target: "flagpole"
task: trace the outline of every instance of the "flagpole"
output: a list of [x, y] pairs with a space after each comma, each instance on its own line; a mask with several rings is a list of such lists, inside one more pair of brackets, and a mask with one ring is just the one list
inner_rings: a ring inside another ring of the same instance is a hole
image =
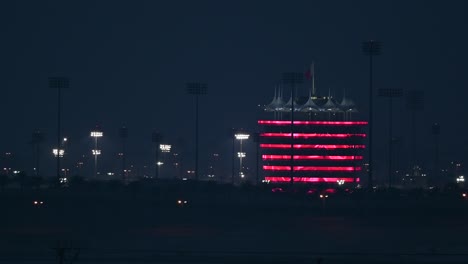
[[312, 82], [312, 96], [315, 96], [316, 92], [315, 87], [315, 71], [314, 62], [312, 62], [311, 66]]

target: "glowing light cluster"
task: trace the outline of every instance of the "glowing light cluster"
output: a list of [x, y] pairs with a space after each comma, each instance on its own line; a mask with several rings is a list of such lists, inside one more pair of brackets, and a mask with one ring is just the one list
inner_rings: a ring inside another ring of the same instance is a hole
[[103, 132], [99, 131], [92, 131], [90, 134], [91, 137], [103, 137]]
[[245, 140], [249, 138], [249, 134], [241, 133], [237, 133], [239, 134], [235, 134], [235, 138], [238, 140]]
[[[341, 126], [360, 125], [366, 125], [369, 123], [366, 121], [294, 121], [294, 125], [332, 125]], [[291, 121], [266, 120], [260, 120], [259, 119], [258, 124], [263, 125], [291, 125]]]
[[[361, 180], [358, 178], [339, 178], [335, 177], [331, 178], [323, 177], [293, 177], [293, 181], [296, 182], [311, 182], [315, 183], [322, 182], [328, 183], [349, 182], [354, 182], [355, 179], [357, 183]], [[290, 182], [291, 177], [265, 177], [265, 181], [270, 182]]]
[[172, 145], [164, 144], [160, 144], [159, 147], [161, 151], [161, 152], [168, 153], [171, 151]]
[[65, 153], [65, 150], [63, 149], [53, 149], [53, 151], [52, 152], [55, 157], [60, 156], [58, 157], [63, 157]]
[[[319, 149], [357, 149], [361, 149], [365, 148], [365, 145], [334, 145], [314, 144], [294, 144], [293, 148], [298, 149], [304, 148]], [[261, 149], [262, 148], [291, 148], [291, 144], [260, 144]]]
[[[362, 160], [364, 156], [330, 156], [310, 155], [294, 155], [293, 158], [295, 160]], [[291, 159], [291, 155], [262, 155], [262, 159], [265, 160], [289, 160]]]
[[[360, 171], [362, 167], [344, 166], [294, 166], [293, 169], [295, 171]], [[272, 166], [266, 165], [262, 167], [264, 170], [283, 171], [289, 171], [291, 170], [291, 166]]]
[[[340, 138], [359, 137], [366, 137], [366, 134], [362, 133], [354, 134], [339, 134], [319, 133], [294, 133], [294, 138], [309, 138], [313, 137], [330, 138]], [[262, 133], [261, 136], [264, 137], [291, 137], [291, 133]]]

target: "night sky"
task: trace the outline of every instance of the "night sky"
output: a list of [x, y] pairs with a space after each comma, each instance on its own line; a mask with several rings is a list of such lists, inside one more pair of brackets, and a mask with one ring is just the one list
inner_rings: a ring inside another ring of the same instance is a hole
[[[129, 164], [142, 165], [151, 162], [151, 133], [155, 128], [162, 133], [168, 143], [185, 142], [189, 152], [194, 148], [194, 98], [186, 93], [185, 82], [201, 81], [208, 83], [208, 94], [200, 99], [201, 167], [205, 168], [208, 153], [220, 153], [224, 165], [229, 168], [231, 147], [229, 128], [257, 129], [256, 121], [262, 112], [258, 106], [269, 103], [284, 71], [307, 71], [311, 62], [315, 60], [317, 89], [320, 94], [327, 96], [329, 89], [340, 101], [344, 90], [357, 103], [362, 119], [367, 119], [368, 60], [361, 52], [361, 41], [372, 39], [383, 41], [382, 54], [375, 59], [375, 88], [419, 89], [425, 91], [425, 108], [418, 116], [418, 149], [423, 165], [431, 166], [434, 150], [431, 123], [441, 123], [441, 161], [459, 160], [466, 161], [468, 150], [467, 123], [468, 53], [467, 17], [468, 5], [465, 1], [30, 1], [4, 1], [0, 4], [1, 52], [1, 68], [0, 89], [1, 107], [0, 152], [13, 152], [15, 162], [31, 170], [31, 147], [28, 143], [34, 130], [40, 128], [46, 135], [43, 164], [49, 175], [53, 172], [51, 149], [56, 138], [56, 91], [48, 88], [48, 76], [65, 76], [71, 78], [71, 88], [63, 92], [63, 135], [70, 137], [70, 152], [74, 155], [89, 154], [92, 143], [88, 133], [98, 123], [105, 133], [102, 140], [103, 158], [111, 168], [119, 148], [118, 128], [125, 124], [129, 130]], [[385, 169], [387, 126], [387, 100], [376, 97], [375, 127], [376, 153], [375, 159], [377, 174]], [[395, 102], [395, 136], [402, 136], [400, 154], [404, 157], [409, 145], [409, 121], [405, 101]], [[306, 95], [310, 81], [300, 86], [300, 94]], [[253, 149], [253, 142], [247, 143], [248, 152]], [[252, 156], [246, 162], [253, 164]]]

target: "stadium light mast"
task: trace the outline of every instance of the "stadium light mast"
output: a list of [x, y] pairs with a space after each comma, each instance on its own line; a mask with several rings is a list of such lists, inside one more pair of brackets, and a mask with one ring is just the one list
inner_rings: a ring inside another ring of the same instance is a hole
[[92, 153], [94, 157], [94, 177], [97, 178], [97, 166], [98, 156], [101, 155], [101, 151], [102, 150], [98, 149], [98, 138], [103, 137], [103, 133], [97, 126], [96, 129], [92, 131], [91, 130], [90, 136], [94, 138], [94, 149], [92, 149]]
[[416, 121], [416, 113], [422, 111], [424, 108], [424, 91], [420, 90], [411, 90], [407, 92], [406, 97], [407, 108], [411, 113], [411, 128], [412, 132], [411, 149], [411, 162], [412, 162], [411, 166], [412, 174], [417, 174], [414, 172], [418, 169], [419, 165], [417, 149]]
[[[62, 89], [66, 89], [69, 88], [69, 79], [64, 77], [50, 77], [49, 80], [49, 88], [56, 89], [57, 89], [57, 143], [56, 141], [57, 147], [58, 151], [61, 147], [61, 95]], [[60, 157], [58, 154], [56, 157], [56, 171], [57, 181], [60, 182]]]
[[199, 126], [198, 121], [199, 117], [199, 110], [198, 101], [199, 101], [198, 97], [201, 95], [205, 95], [207, 92], [207, 84], [198, 82], [192, 82], [186, 84], [187, 93], [195, 96], [195, 178], [198, 182], [199, 178], [198, 160], [199, 158]]
[[235, 147], [235, 137], [236, 131], [233, 127], [231, 131], [232, 145], [232, 165], [231, 180], [231, 184], [234, 185], [235, 181]]
[[393, 117], [392, 113], [393, 111], [393, 107], [392, 102], [393, 104], [393, 98], [399, 98], [403, 96], [403, 92], [402, 89], [398, 89], [387, 88], [383, 89], [379, 89], [378, 91], [378, 95], [389, 99], [389, 115], [388, 120], [389, 124], [388, 126], [389, 132], [388, 130], [389, 142], [388, 140], [389, 147], [388, 152], [389, 150], [388, 156], [389, 154], [388, 161], [388, 187], [391, 188], [392, 184], [392, 180], [393, 170], [392, 166], [393, 148]]
[[304, 74], [299, 72], [285, 72], [287, 73], [283, 73], [283, 82], [290, 85], [291, 89], [291, 123], [290, 127], [291, 133], [291, 139], [290, 137], [291, 143], [290, 164], [290, 183], [293, 184], [294, 174], [294, 120], [295, 98], [296, 97], [295, 92], [296, 84], [299, 84], [303, 82]]
[[249, 138], [249, 134], [240, 132], [235, 134], [235, 138], [240, 141], [240, 146], [239, 150], [238, 155], [240, 161], [239, 166], [239, 174], [240, 178], [244, 178], [242, 160], [246, 157], [246, 153], [244, 151], [243, 153], [242, 146], [243, 140], [247, 140]]
[[373, 169], [372, 142], [373, 134], [372, 130], [373, 126], [373, 57], [381, 53], [381, 48], [382, 44], [378, 41], [370, 40], [371, 41], [366, 41], [362, 43], [362, 50], [365, 55], [369, 56], [369, 137], [369, 163], [368, 170], [369, 168], [368, 177], [368, 186], [372, 191], [373, 185]]
[[434, 136], [435, 149], [434, 164], [434, 170], [432, 184], [434, 185], [438, 184], [442, 182], [440, 178], [439, 177], [439, 144], [440, 128], [440, 124], [438, 123], [434, 123], [432, 126], [432, 133]]
[[255, 131], [253, 139], [256, 145], [256, 181], [256, 185], [260, 184], [259, 183], [259, 153], [260, 137], [260, 133]]

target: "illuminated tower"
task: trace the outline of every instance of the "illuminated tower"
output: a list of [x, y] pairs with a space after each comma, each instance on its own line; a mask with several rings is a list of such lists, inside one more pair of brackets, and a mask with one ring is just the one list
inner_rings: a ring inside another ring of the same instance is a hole
[[[365, 129], [369, 122], [353, 119], [352, 113], [358, 113], [351, 99], [344, 97], [339, 104], [330, 94], [326, 97], [317, 97], [315, 91], [310, 91], [307, 96], [297, 100], [298, 105], [294, 110], [293, 125], [287, 114], [291, 109], [291, 105], [287, 103], [282, 106], [275, 104], [276, 98], [268, 105], [264, 109], [270, 117], [258, 121], [263, 174], [264, 182], [289, 183], [293, 174], [293, 182], [302, 183], [327, 183], [341, 185], [347, 183], [360, 183], [360, 175], [362, 170], [363, 154], [366, 147], [364, 143], [366, 136]], [[276, 112], [283, 112], [284, 118]], [[291, 167], [294, 173], [291, 175]]]

